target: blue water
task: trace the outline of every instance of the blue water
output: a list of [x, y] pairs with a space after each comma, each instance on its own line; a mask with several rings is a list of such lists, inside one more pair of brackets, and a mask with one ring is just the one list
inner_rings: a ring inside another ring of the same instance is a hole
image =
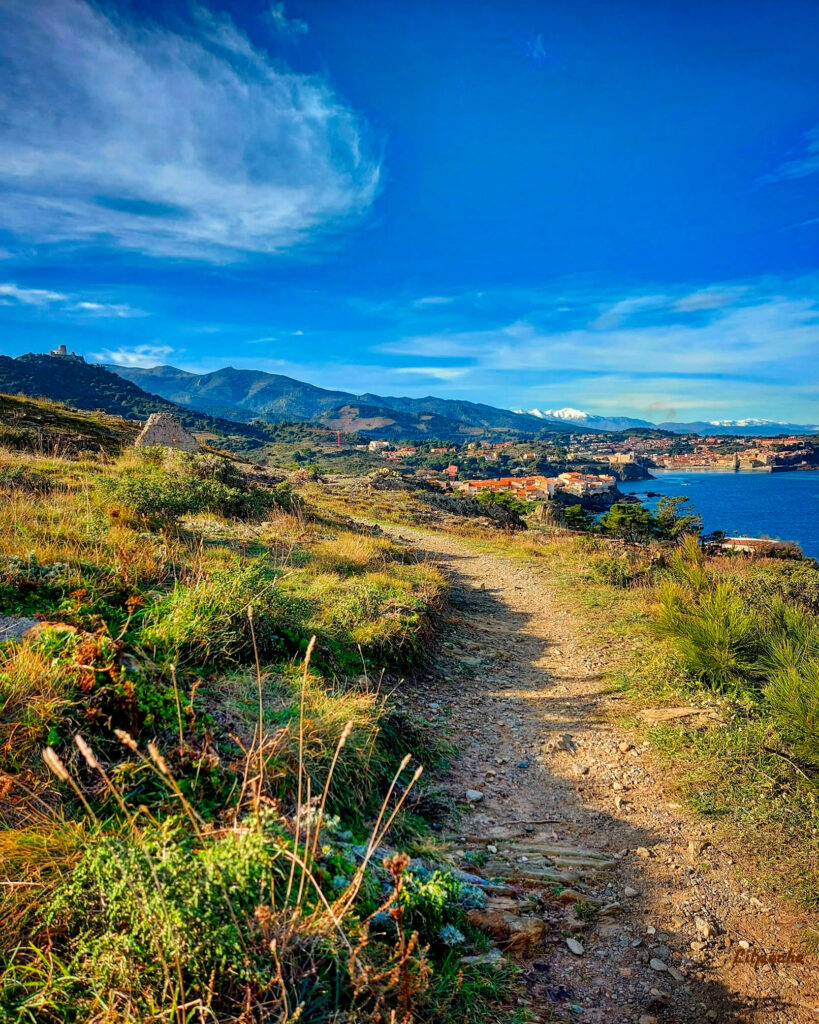
[[703, 518], [705, 532], [721, 529], [730, 534], [753, 536], [767, 536], [774, 539], [797, 541], [806, 555], [819, 558], [819, 473], [810, 471], [777, 473], [753, 472], [694, 472], [653, 470], [656, 479], [618, 483], [621, 492], [636, 494], [651, 509], [659, 499], [645, 498], [645, 492], [650, 491], [665, 496], [683, 496], [689, 498], [695, 509]]

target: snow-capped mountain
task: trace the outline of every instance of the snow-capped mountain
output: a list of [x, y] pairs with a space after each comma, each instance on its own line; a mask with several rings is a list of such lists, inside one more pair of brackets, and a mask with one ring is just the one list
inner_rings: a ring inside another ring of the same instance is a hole
[[519, 413], [525, 413], [545, 421], [558, 421], [564, 424], [569, 423], [584, 427], [607, 431], [620, 431], [638, 428], [658, 428], [666, 431], [683, 434], [692, 433], [699, 434], [760, 436], [782, 434], [802, 434], [819, 433], [819, 425], [804, 425], [758, 418], [727, 419], [707, 421], [680, 422], [668, 421], [657, 423], [635, 418], [620, 416], [605, 417], [570, 407], [558, 409], [546, 409], [514, 410]]
[[774, 436], [779, 434], [792, 435], [819, 434], [819, 425], [809, 425], [755, 418], [744, 418], [707, 421], [697, 421], [684, 423], [676, 422], [664, 422], [656, 425], [661, 429], [678, 433], [692, 433], [704, 435]]
[[611, 417], [600, 416], [570, 407], [542, 410], [536, 408], [529, 410], [520, 410], [540, 419], [571, 423], [581, 426], [610, 431], [617, 431], [641, 427], [646, 428], [652, 428], [656, 425], [648, 421], [634, 418], [617, 416]]

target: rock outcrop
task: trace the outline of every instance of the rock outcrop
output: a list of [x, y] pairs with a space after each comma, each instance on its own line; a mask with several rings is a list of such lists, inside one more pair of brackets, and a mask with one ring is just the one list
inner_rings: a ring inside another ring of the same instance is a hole
[[142, 431], [135, 441], [135, 446], [139, 447], [152, 446], [165, 446], [195, 453], [202, 450], [200, 445], [191, 433], [173, 416], [167, 413], [151, 413]]

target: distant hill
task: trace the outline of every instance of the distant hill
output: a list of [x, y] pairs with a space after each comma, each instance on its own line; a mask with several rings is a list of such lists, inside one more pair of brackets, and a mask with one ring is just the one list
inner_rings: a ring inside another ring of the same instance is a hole
[[[301, 420], [322, 422], [391, 419], [405, 427], [405, 436], [422, 435], [449, 437], [492, 433], [522, 435], [574, 432], [590, 428], [557, 422], [545, 424], [533, 416], [471, 402], [431, 397], [419, 398], [379, 396], [374, 394], [355, 395], [351, 393], [320, 388], [288, 377], [256, 370], [243, 370], [227, 367], [201, 376], [169, 366], [142, 368], [110, 366], [110, 370], [148, 390], [180, 404], [211, 414], [225, 414], [234, 419], [260, 417], [270, 421]], [[346, 407], [367, 409], [366, 417], [339, 416], [337, 410]], [[382, 411], [373, 416], [373, 409]]]
[[0, 355], [0, 391], [11, 395], [20, 394], [64, 402], [79, 409], [100, 410], [110, 415], [143, 421], [153, 412], [168, 412], [175, 416], [190, 430], [210, 433], [223, 437], [233, 437], [262, 442], [270, 438], [264, 428], [192, 411], [157, 395], [148, 393], [135, 384], [97, 364], [90, 364], [78, 359], [38, 354], [29, 354], [14, 358]]
[[462, 421], [438, 415], [430, 412], [408, 413], [382, 406], [349, 403], [330, 410], [320, 417], [318, 422], [332, 430], [376, 436], [381, 439], [394, 440], [405, 438], [416, 438], [421, 439], [425, 436], [432, 438], [465, 439], [485, 434], [486, 430]]

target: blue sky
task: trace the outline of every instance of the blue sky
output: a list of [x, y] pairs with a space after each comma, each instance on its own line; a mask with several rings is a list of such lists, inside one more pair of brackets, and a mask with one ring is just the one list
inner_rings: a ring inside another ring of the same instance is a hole
[[819, 4], [808, 2], [613, 0], [459, 2], [336, 0], [202, 4], [151, 1], [88, 4], [83, 0], [4, 0], [0, 11], [0, 349], [12, 355], [64, 343], [90, 357], [139, 366], [165, 362], [189, 368], [256, 367], [347, 390], [460, 397], [507, 407], [575, 407], [660, 420], [756, 416], [819, 422]]

